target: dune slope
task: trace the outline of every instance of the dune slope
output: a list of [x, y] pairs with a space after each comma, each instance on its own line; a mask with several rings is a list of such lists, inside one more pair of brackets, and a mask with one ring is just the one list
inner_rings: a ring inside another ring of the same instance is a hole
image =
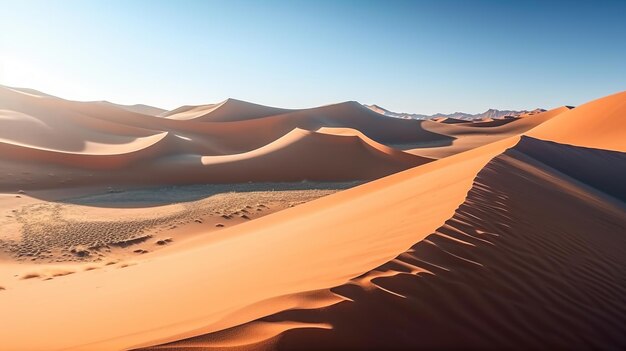
[[260, 118], [289, 112], [294, 110], [271, 107], [247, 102], [230, 98], [218, 104], [194, 106], [185, 106], [163, 114], [167, 118], [179, 120], [189, 120], [209, 122], [224, 122], [237, 121]]
[[[11, 204], [28, 200], [29, 187], [60, 188], [67, 186], [174, 184], [184, 183], [370, 179], [386, 177], [292, 208], [214, 232], [195, 232], [186, 239], [124, 261], [62, 273], [38, 274], [59, 268], [54, 264], [38, 266], [35, 262], [0, 268], [0, 309], [8, 318], [0, 318], [1, 348], [20, 350], [220, 349], [455, 348], [623, 348], [626, 282], [626, 204], [623, 112], [625, 92], [574, 108], [559, 108], [495, 125], [450, 124], [383, 117], [355, 102], [291, 111], [276, 111], [233, 100], [216, 105], [182, 107], [171, 112], [173, 118], [149, 116], [110, 104], [72, 102], [33, 91], [0, 88], [0, 139], [0, 189], [26, 189], [26, 195], [4, 194], [7, 217], [17, 216]], [[45, 233], [45, 220], [36, 225]]]
[[[430, 161], [430, 159], [394, 150], [370, 139], [371, 135], [381, 140], [434, 139], [445, 141], [451, 138], [426, 131], [420, 127], [421, 121], [391, 121], [353, 102], [296, 111], [271, 108], [230, 99], [219, 105], [201, 107], [212, 109], [204, 122], [202, 117], [180, 120], [153, 116], [132, 112], [125, 106], [104, 102], [79, 102], [66, 100], [31, 90], [0, 87], [0, 175], [0, 189], [7, 191], [29, 190], [63, 186], [162, 184], [182, 184], [194, 182], [280, 181], [374, 179]], [[343, 136], [315, 133], [293, 140], [292, 130], [300, 128], [311, 131], [328, 127], [359, 128], [359, 135]], [[13, 177], [15, 173], [29, 175], [22, 178]], [[148, 180], [143, 174], [147, 171], [152, 173]], [[177, 113], [188, 113], [184, 107]], [[223, 118], [228, 122], [212, 122]]]
[[583, 104], [532, 130], [528, 135], [537, 138], [567, 144], [626, 152], [626, 123], [624, 123], [626, 116], [626, 91], [624, 91]]
[[256, 150], [247, 153], [224, 156], [211, 156], [202, 158], [202, 165], [207, 168], [206, 180], [215, 182], [234, 181], [297, 181], [302, 179], [321, 180], [375, 179], [431, 161], [430, 159], [409, 154], [386, 147], [356, 134], [350, 135], [336, 135], [296, 129], [276, 141]]
[[[569, 176], [587, 167], [585, 162], [593, 158], [599, 177], [609, 180], [603, 190], [613, 193], [622, 191], [613, 166], [616, 156], [624, 164], [626, 155], [598, 157], [602, 150], [577, 150], [573, 146], [560, 145], [560, 151], [541, 162], [525, 153], [530, 141], [534, 150], [556, 147], [548, 142], [526, 140], [491, 161], [479, 172], [465, 201], [444, 225], [400, 255], [375, 269], [330, 290], [346, 300], [323, 308], [287, 310], [235, 328], [151, 348], [161, 350], [187, 350], [199, 347], [227, 349], [422, 349], [461, 348], [491, 349], [584, 348], [618, 349], [626, 345], [623, 329], [626, 304], [622, 298], [626, 291], [626, 238], [623, 234], [626, 221], [626, 208], [623, 202], [613, 201], [603, 193]], [[246, 338], [239, 337], [245, 331]]]
[[[516, 141], [506, 140], [499, 143], [433, 162], [287, 210], [227, 229], [213, 236], [201, 236], [162, 250], [160, 254], [122, 269], [116, 265], [42, 282], [26, 281], [2, 292], [0, 308], [20, 318], [0, 319], [0, 337], [7, 348], [41, 350], [67, 349], [110, 350], [151, 345], [229, 328], [276, 312], [299, 307], [316, 307], [333, 304], [342, 299], [323, 291], [386, 262], [439, 227], [463, 200], [476, 173], [494, 156]], [[20, 309], [21, 301], [29, 301], [29, 308]], [[45, 338], [28, 337], [33, 334], [49, 336]], [[85, 311], [68, 314], [67, 311]]]

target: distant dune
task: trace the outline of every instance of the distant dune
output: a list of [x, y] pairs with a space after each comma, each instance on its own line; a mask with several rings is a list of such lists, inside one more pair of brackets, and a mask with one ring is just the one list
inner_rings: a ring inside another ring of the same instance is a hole
[[105, 104], [109, 104], [114, 106], [118, 108], [124, 109], [128, 111], [147, 115], [154, 116], [160, 116], [168, 111], [167, 110], [152, 106], [142, 104], [128, 105], [117, 104], [106, 101], [99, 102]]
[[292, 110], [271, 107], [255, 104], [230, 98], [218, 104], [195, 106], [185, 106], [163, 114], [164, 117], [180, 120], [188, 120], [192, 119], [196, 121], [221, 122], [237, 121], [264, 117], [286, 113]]
[[[383, 147], [380, 142], [442, 139], [450, 138], [422, 130], [420, 121], [398, 121], [386, 124], [386, 119], [352, 102], [296, 111], [272, 108], [231, 99], [221, 104], [179, 109], [159, 117], [136, 112], [143, 109], [139, 104], [132, 108], [105, 102], [73, 102], [34, 91], [1, 87], [0, 92], [0, 114], [3, 127], [0, 131], [0, 171], [29, 172], [29, 180], [0, 179], [0, 188], [7, 190], [30, 189], [72, 185], [81, 186], [103, 184], [169, 184], [205, 182], [322, 180], [327, 181], [373, 179], [428, 162], [426, 158]], [[339, 127], [356, 128], [363, 133], [358, 136], [342, 136], [310, 133], [325, 127]], [[143, 171], [153, 172], [149, 180], [142, 176]], [[180, 166], [187, 170], [186, 175], [179, 175]], [[292, 138], [297, 134], [301, 136], [297, 141]], [[275, 163], [277, 168], [268, 167]]]
[[433, 123], [430, 121], [424, 121], [429, 123], [425, 125], [425, 129], [442, 136], [446, 136], [453, 141], [450, 143], [430, 143], [432, 142], [398, 145], [399, 147], [409, 153], [431, 158], [441, 158], [472, 149], [505, 138], [521, 134], [569, 110], [570, 109], [564, 106], [536, 114], [526, 116], [521, 118], [509, 119], [504, 123], [491, 123], [502, 120], [496, 120], [489, 122], [471, 122], [451, 124], [441, 123]]
[[313, 180], [339, 180], [374, 179], [425, 163], [433, 160], [393, 150], [375, 142], [356, 135], [339, 135], [295, 129], [283, 137], [261, 148], [246, 153], [226, 156], [206, 156], [202, 158], [202, 164], [207, 167], [206, 179], [221, 182], [228, 180], [237, 182], [254, 181], [296, 181], [304, 179]]

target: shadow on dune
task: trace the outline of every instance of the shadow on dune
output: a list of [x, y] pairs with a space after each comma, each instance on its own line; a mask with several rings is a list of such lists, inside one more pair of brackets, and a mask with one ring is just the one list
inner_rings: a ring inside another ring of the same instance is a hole
[[[322, 310], [285, 312], [266, 320], [297, 320], [307, 322], [331, 322], [332, 331], [305, 329], [289, 331], [277, 341], [278, 349], [306, 348], [314, 342], [333, 348], [477, 348], [481, 349], [594, 348], [620, 348], [626, 345], [624, 330], [626, 307], [623, 297], [626, 292], [626, 239], [623, 234], [626, 217], [625, 207], [607, 208], [592, 201], [563, 175], [529, 167], [518, 154], [532, 146], [538, 152], [541, 141], [525, 140], [517, 147], [492, 161], [480, 172], [465, 202], [439, 230], [392, 261], [370, 273], [372, 285], [348, 284], [332, 290], [351, 300]], [[621, 191], [620, 175], [612, 170], [612, 157], [619, 157], [623, 162], [625, 155], [549, 143], [542, 148], [563, 171], [572, 171], [582, 179], [598, 181], [604, 178], [603, 189], [611, 194]], [[585, 169], [589, 153], [595, 154], [596, 178], [575, 171]], [[376, 278], [377, 273], [390, 273], [395, 275]], [[556, 148], [560, 154], [549, 155]]]
[[[251, 345], [246, 345], [246, 349], [514, 349], [622, 349], [626, 344], [624, 329], [626, 321], [626, 238], [624, 234], [626, 211], [625, 204], [605, 202], [603, 194], [581, 183], [585, 181], [612, 195], [619, 194], [623, 188], [618, 179], [622, 174], [613, 169], [615, 162], [623, 162], [626, 155], [524, 139], [519, 145], [490, 161], [478, 175], [465, 201], [448, 221], [435, 232], [389, 262], [331, 291], [347, 300], [321, 309], [283, 311], [260, 320], [269, 323], [295, 321], [304, 326], [310, 323], [329, 323], [333, 329], [302, 328], [289, 330], [279, 335]], [[212, 345], [213, 337], [209, 334], [156, 347], [160, 350], [188, 350], [193, 345]], [[592, 174], [582, 172], [592, 158], [596, 173]], [[526, 152], [544, 160], [548, 165], [531, 158]]]
[[353, 181], [355, 182], [309, 182], [287, 183], [254, 183], [232, 184], [203, 184], [153, 187], [125, 190], [112, 190], [108, 192], [65, 199], [57, 202], [87, 206], [98, 207], [123, 208], [161, 206], [171, 204], [189, 202], [204, 199], [216, 195], [234, 192], [240, 193], [255, 192], [289, 191], [294, 190], [341, 190], [356, 186], [363, 182]]
[[[0, 109], [6, 109], [8, 114], [0, 117], [7, 130], [0, 130], [0, 137], [6, 138], [6, 142], [0, 142], [0, 191], [9, 192], [98, 187], [126, 187], [208, 183], [291, 182], [305, 179], [324, 182], [333, 181], [371, 180], [431, 161], [431, 159], [384, 149], [370, 142], [342, 136], [314, 136], [305, 138], [297, 144], [284, 142], [281, 148], [271, 144], [281, 142], [293, 131], [299, 129], [314, 131], [326, 127], [352, 128], [378, 143], [389, 145], [401, 143], [423, 143], [423, 147], [452, 145], [453, 137], [427, 130], [424, 124], [435, 122], [389, 118], [372, 111], [353, 101], [301, 110], [276, 109], [229, 99], [217, 109], [210, 109], [202, 119], [171, 119], [134, 113], [113, 104], [94, 102], [74, 102], [37, 93], [38, 97], [29, 95], [23, 91], [0, 87]], [[268, 146], [273, 146], [271, 155], [266, 154]], [[225, 121], [211, 122], [212, 118]]]
[[626, 159], [626, 153], [614, 151], [572, 146], [549, 141], [545, 141], [529, 137], [523, 136], [521, 140], [516, 146], [514, 150], [520, 152], [561, 172], [583, 183], [606, 193], [622, 201], [626, 201]]
[[474, 122], [470, 124], [466, 125], [472, 127], [485, 128], [501, 126], [515, 121], [519, 119], [520, 118], [508, 118], [504, 119], [498, 119], [490, 121], [484, 121]]

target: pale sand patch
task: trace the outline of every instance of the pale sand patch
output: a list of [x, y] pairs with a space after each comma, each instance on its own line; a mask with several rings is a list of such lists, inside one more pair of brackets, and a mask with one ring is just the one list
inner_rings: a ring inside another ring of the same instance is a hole
[[128, 190], [76, 197], [59, 202], [47, 202], [34, 199], [5, 199], [4, 208], [10, 208], [11, 216], [3, 218], [2, 222], [8, 231], [0, 236], [0, 248], [20, 261], [52, 262], [79, 261], [83, 262], [126, 257], [131, 253], [142, 254], [157, 250], [162, 246], [183, 240], [201, 232], [206, 233], [227, 226], [231, 226], [313, 200], [359, 183], [317, 183], [305, 182], [292, 184], [286, 183], [178, 186]]

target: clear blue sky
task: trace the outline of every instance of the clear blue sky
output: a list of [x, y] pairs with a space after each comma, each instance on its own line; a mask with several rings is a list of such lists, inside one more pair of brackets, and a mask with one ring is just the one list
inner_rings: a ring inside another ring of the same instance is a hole
[[308, 107], [348, 100], [378, 104], [395, 111], [425, 113], [462, 111], [480, 112], [490, 107], [518, 109], [576, 104], [626, 89], [626, 1], [338, 1], [158, 1], [104, 0], [56, 1], [0, 0], [0, 84], [30, 87], [66, 98], [81, 100], [108, 100], [120, 103], [146, 103], [170, 109], [185, 104], [212, 103], [231, 97], [281, 107]]

